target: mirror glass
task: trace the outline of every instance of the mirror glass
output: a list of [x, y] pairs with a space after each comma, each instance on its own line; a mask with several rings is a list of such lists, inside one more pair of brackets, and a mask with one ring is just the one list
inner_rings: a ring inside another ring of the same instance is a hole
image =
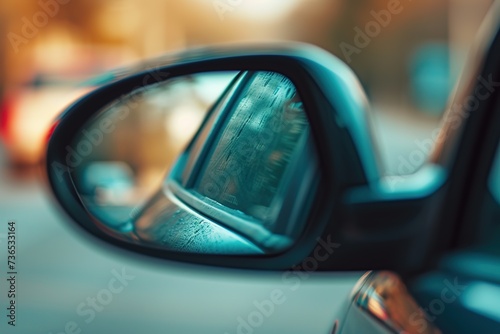
[[82, 202], [92, 216], [100, 223], [123, 235], [126, 239], [145, 246], [186, 253], [230, 254], [265, 254], [281, 252], [292, 245], [304, 228], [312, 197], [318, 179], [316, 156], [303, 103], [293, 83], [280, 73], [257, 71], [236, 71], [232, 72], [210, 72], [178, 77], [136, 89], [109, 104], [83, 127], [67, 150], [76, 166], [72, 172], [72, 179]]

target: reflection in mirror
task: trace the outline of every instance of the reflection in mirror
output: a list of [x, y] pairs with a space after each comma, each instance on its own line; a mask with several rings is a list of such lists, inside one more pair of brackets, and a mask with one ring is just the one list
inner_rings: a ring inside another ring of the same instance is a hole
[[231, 115], [207, 160], [195, 187], [195, 191], [227, 207], [258, 219], [270, 225], [276, 221], [276, 216], [281, 207], [278, 197], [284, 195], [279, 193], [280, 184], [284, 183], [285, 172], [294, 156], [300, 141], [306, 140], [307, 119], [292, 83], [286, 78], [278, 74], [261, 72], [253, 77], [243, 95], [235, 103], [234, 110]]
[[117, 228], [123, 228], [135, 218], [142, 206], [160, 187], [167, 172], [200, 125], [207, 112], [235, 76], [236, 72], [218, 72], [197, 74], [173, 79], [153, 85], [139, 88], [108, 105], [83, 127], [67, 149], [74, 166], [72, 176], [74, 183], [83, 203], [90, 213], [106, 225]]
[[[318, 182], [316, 156], [303, 103], [293, 83], [282, 74], [271, 72], [242, 71], [238, 72], [213, 72], [176, 78], [137, 90], [104, 108], [77, 136], [73, 145], [78, 151], [91, 147], [73, 173], [75, 186], [89, 212], [102, 223], [121, 233], [131, 241], [145, 246], [178, 252], [207, 254], [269, 254], [281, 252], [293, 245], [305, 227], [315, 188]], [[190, 140], [187, 150], [180, 154]]]

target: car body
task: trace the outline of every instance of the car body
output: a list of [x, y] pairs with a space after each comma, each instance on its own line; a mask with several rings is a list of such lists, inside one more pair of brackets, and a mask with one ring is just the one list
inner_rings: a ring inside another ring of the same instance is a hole
[[[54, 193], [65, 209], [78, 225], [100, 239], [131, 251], [150, 256], [200, 264], [310, 274], [317, 271], [333, 271], [340, 276], [345, 271], [378, 269], [397, 271], [402, 278], [386, 271], [369, 272], [360, 278], [329, 330], [344, 333], [437, 333], [498, 332], [500, 323], [494, 297], [499, 293], [498, 264], [498, 219], [500, 215], [499, 186], [500, 69], [498, 58], [500, 51], [499, 6], [494, 6], [484, 27], [484, 34], [454, 95], [440, 130], [425, 143], [433, 148], [430, 158], [420, 170], [411, 175], [384, 175], [380, 172], [368, 121], [366, 98], [353, 73], [337, 59], [317, 49], [301, 46], [289, 46], [230, 50], [200, 51], [176, 56], [173, 60], [157, 60], [152, 63], [171, 74], [163, 82], [209, 71], [236, 71], [236, 76], [208, 113], [203, 124], [157, 192], [142, 205], [137, 215], [111, 223], [81, 197], [77, 165], [68, 164], [66, 146], [80, 147], [83, 131], [92, 131], [103, 115], [119, 102], [132, 101], [135, 92], [143, 93], [155, 85], [143, 81], [150, 73], [144, 70], [93, 92], [76, 103], [59, 119], [48, 148], [47, 170]], [[280, 161], [279, 182], [266, 179], [272, 172], [267, 162], [275, 151], [260, 143], [264, 140], [290, 159]], [[293, 116], [277, 124], [293, 125], [275, 137], [261, 130], [276, 117], [285, 117]], [[257, 115], [264, 107], [250, 108], [240, 104], [244, 97], [258, 96], [257, 102], [246, 102], [253, 106], [271, 100], [275, 108], [265, 117]], [[204, 178], [212, 163], [222, 182], [214, 184], [223, 192], [211, 191]], [[240, 184], [248, 179], [259, 184], [256, 196]], [[254, 152], [238, 141], [240, 135], [253, 138]], [[260, 119], [257, 129], [243, 130], [242, 124], [254, 124], [254, 116]], [[239, 161], [231, 162], [233, 150], [243, 150]], [[247, 319], [237, 330], [254, 331]], [[277, 211], [273, 210], [276, 193], [282, 199]], [[282, 299], [276, 293], [269, 299], [277, 306]], [[271, 81], [272, 95], [261, 93]], [[254, 164], [267, 172], [264, 176], [253, 170]], [[284, 137], [290, 138], [294, 150], [288, 150], [289, 141], [279, 141]], [[254, 89], [251, 80], [265, 80]], [[283, 216], [286, 228], [279, 228]], [[286, 98], [280, 101], [282, 88]], [[238, 110], [248, 112], [238, 117]], [[298, 116], [305, 112], [307, 120]]]

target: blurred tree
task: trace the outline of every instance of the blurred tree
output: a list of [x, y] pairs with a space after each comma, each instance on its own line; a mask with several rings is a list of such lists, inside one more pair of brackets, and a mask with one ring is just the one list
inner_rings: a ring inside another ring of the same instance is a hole
[[[365, 87], [372, 96], [379, 96], [390, 95], [392, 99], [398, 99], [408, 91], [408, 63], [415, 49], [427, 41], [442, 41], [447, 42], [449, 29], [448, 20], [448, 0], [437, 1], [431, 0], [412, 1], [398, 0], [355, 0], [345, 4], [342, 16], [332, 27], [332, 38], [335, 42], [331, 51], [349, 64], [360, 77]], [[341, 48], [341, 43], [347, 43], [356, 47], [359, 51], [346, 58], [346, 51]], [[357, 38], [367, 43], [356, 45]], [[366, 39], [359, 37], [359, 31], [365, 34]], [[391, 13], [386, 18], [383, 13]]]

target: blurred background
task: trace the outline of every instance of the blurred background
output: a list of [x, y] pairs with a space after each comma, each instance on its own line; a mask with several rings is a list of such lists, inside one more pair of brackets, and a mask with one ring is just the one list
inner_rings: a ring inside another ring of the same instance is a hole
[[[54, 118], [67, 104], [111, 77], [112, 69], [129, 65], [146, 58], [195, 46], [249, 41], [290, 40], [315, 44], [331, 52], [349, 64], [360, 78], [368, 93], [373, 106], [372, 115], [385, 173], [393, 175], [409, 173], [423, 164], [431, 134], [438, 126], [450, 92], [464, 65], [467, 53], [492, 0], [401, 0], [395, 8], [394, 0], [70, 0], [0, 0], [0, 194], [0, 244], [6, 234], [5, 223], [9, 220], [19, 221], [21, 269], [21, 299], [24, 332], [60, 329], [64, 322], [75, 317], [73, 308], [107, 283], [111, 268], [120, 268], [125, 261], [111, 254], [102, 255], [87, 236], [72, 232], [45, 185], [39, 167], [43, 155], [46, 134]], [[193, 314], [206, 314], [214, 319], [221, 314], [216, 308], [202, 309], [204, 292], [221, 290], [204, 288], [201, 278], [191, 285], [194, 276], [161, 271], [160, 267], [128, 262], [131, 272], [139, 278], [121, 300], [142, 305], [147, 320], [159, 314], [157, 305], [164, 305], [163, 310], [177, 310], [178, 305], [190, 304]], [[174, 157], [191, 135], [203, 114], [182, 113], [182, 117], [171, 117], [172, 135], [176, 135], [168, 155]], [[138, 326], [131, 317], [123, 317], [127, 303], [115, 303], [109, 309], [108, 318], [125, 326]], [[307, 305], [323, 298], [323, 290], [309, 296], [305, 288], [296, 305]], [[114, 132], [116, 142], [124, 145], [134, 139], [129, 130]], [[130, 117], [123, 121], [123, 129], [137, 129], [138, 119]], [[225, 299], [236, 304], [240, 288], [237, 283]], [[109, 177], [122, 178], [124, 187], [128, 186], [127, 172], [123, 168]], [[193, 320], [172, 317], [171, 324], [183, 325]], [[136, 150], [146, 156], [159, 156], [165, 152]], [[225, 290], [232, 283], [216, 277]], [[101, 324], [96, 321], [90, 332], [98, 333]], [[163, 298], [157, 292], [159, 288], [169, 293], [169, 298]], [[30, 315], [39, 316], [31, 331]], [[207, 297], [220, 299], [222, 294], [214, 292]], [[299, 317], [307, 329], [312, 324]], [[228, 306], [228, 314], [239, 310]], [[180, 132], [176, 124], [189, 131]], [[170, 263], [165, 270], [176, 269]], [[167, 308], [169, 300], [175, 307]]]
[[451, 90], [463, 65], [467, 51], [491, 1], [443, 0], [400, 1], [396, 13], [386, 18], [381, 12], [387, 12], [393, 1], [381, 0], [334, 1], [328, 0], [243, 0], [239, 1], [215, 0], [104, 0], [73, 1], [63, 0], [3, 0], [0, 5], [0, 87], [0, 133], [2, 140], [1, 159], [4, 165], [12, 166], [14, 172], [30, 170], [42, 157], [45, 132], [58, 112], [73, 99], [96, 86], [92, 79], [114, 68], [124, 66], [149, 57], [194, 46], [247, 41], [290, 40], [316, 44], [330, 51], [348, 63], [359, 76], [373, 103], [376, 131], [387, 174], [398, 174], [417, 168], [418, 163], [407, 163], [405, 155], [415, 149], [415, 141], [426, 139], [437, 125]]

